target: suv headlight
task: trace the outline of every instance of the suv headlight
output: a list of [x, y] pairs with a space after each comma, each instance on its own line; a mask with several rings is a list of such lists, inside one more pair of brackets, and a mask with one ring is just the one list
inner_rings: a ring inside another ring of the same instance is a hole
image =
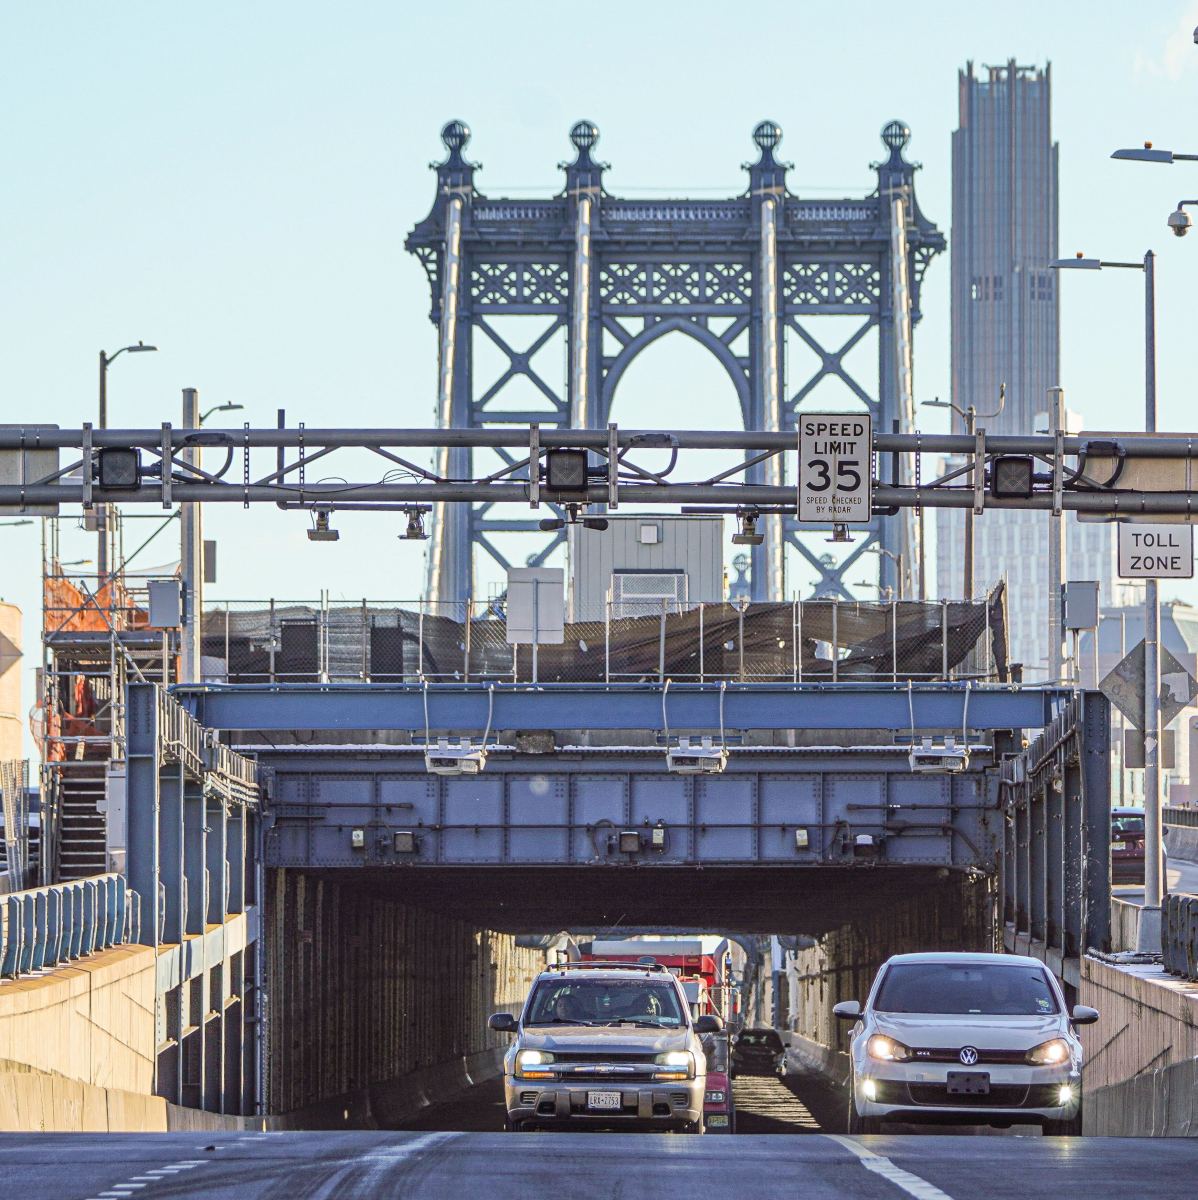
[[870, 1057], [883, 1061], [905, 1062], [913, 1057], [911, 1050], [900, 1042], [885, 1035], [875, 1034], [869, 1038], [866, 1049]]
[[1054, 1038], [1035, 1047], [1027, 1052], [1027, 1061], [1033, 1065], [1059, 1065], [1068, 1062], [1071, 1057], [1070, 1045], [1062, 1038]]
[[551, 1069], [547, 1069], [554, 1061], [554, 1054], [534, 1049], [525, 1049], [518, 1052], [515, 1059], [515, 1074], [530, 1078], [552, 1078], [554, 1073]]
[[659, 1069], [657, 1073], [657, 1078], [694, 1078], [696, 1073], [696, 1063], [695, 1056], [689, 1051], [671, 1051], [656, 1055], [654, 1062]]

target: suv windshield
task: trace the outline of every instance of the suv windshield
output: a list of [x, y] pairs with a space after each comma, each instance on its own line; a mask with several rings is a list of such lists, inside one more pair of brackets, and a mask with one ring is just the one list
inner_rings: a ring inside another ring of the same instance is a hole
[[541, 981], [534, 991], [524, 1023], [529, 1026], [559, 1023], [600, 1025], [627, 1022], [657, 1027], [679, 1027], [685, 1023], [683, 1011], [673, 982], [636, 979], [563, 979]]
[[906, 963], [892, 965], [886, 971], [873, 1008], [878, 1012], [936, 1014], [1031, 1015], [1055, 1014], [1059, 1011], [1056, 998], [1044, 970], [1033, 966], [993, 964]]
[[1115, 837], [1128, 834], [1141, 835], [1145, 832], [1144, 818], [1142, 814], [1115, 815], [1112, 824], [1112, 832]]
[[737, 1046], [762, 1046], [774, 1051], [782, 1050], [782, 1043], [779, 1035], [774, 1030], [744, 1030], [737, 1036]]

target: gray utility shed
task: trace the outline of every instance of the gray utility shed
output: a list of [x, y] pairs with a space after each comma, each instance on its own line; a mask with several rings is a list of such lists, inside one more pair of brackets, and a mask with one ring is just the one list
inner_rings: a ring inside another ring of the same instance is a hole
[[609, 529], [595, 532], [573, 524], [568, 531], [569, 582], [567, 621], [605, 621], [607, 600], [612, 599], [612, 617], [642, 616], [665, 611], [678, 611], [682, 606], [723, 601], [725, 594], [724, 559], [724, 521], [721, 515], [680, 516], [653, 513], [645, 515], [609, 515]]

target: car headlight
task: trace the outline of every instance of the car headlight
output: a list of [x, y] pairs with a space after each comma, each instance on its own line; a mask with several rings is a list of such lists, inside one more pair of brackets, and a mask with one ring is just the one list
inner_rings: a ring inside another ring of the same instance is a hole
[[1045, 1042], [1028, 1051], [1026, 1060], [1033, 1065], [1058, 1065], [1068, 1062], [1071, 1056], [1070, 1046], [1064, 1039], [1056, 1038]]
[[900, 1042], [885, 1035], [875, 1034], [870, 1037], [867, 1043], [867, 1052], [870, 1057], [883, 1061], [905, 1062], [913, 1057], [910, 1049]]
[[723, 1103], [726, 1099], [726, 1093], [722, 1090], [710, 1090], [705, 1093], [705, 1103]]
[[657, 1067], [663, 1069], [658, 1072], [659, 1077], [682, 1078], [693, 1078], [696, 1073], [696, 1064], [694, 1055], [689, 1051], [672, 1051], [658, 1054], [654, 1060]]
[[525, 1049], [518, 1052], [515, 1059], [515, 1074], [536, 1078], [550, 1078], [553, 1074], [552, 1070], [547, 1069], [554, 1061], [554, 1055], [548, 1052], [532, 1049]]

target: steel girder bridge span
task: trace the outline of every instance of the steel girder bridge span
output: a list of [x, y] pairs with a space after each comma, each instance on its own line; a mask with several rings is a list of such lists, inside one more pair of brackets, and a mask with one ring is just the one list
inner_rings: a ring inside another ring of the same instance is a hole
[[[181, 689], [178, 695], [197, 718], [255, 754], [268, 779], [265, 867], [312, 873], [518, 933], [614, 925], [735, 928], [753, 932], [821, 933], [910, 894], [966, 879], [992, 886], [1003, 851], [996, 762], [1013, 748], [1010, 730], [1042, 726], [1052, 716], [1053, 693], [955, 688], [745, 686], [668, 688], [651, 687], [323, 686], [233, 686]], [[961, 743], [968, 724], [969, 766], [958, 773], [914, 773], [908, 760], [912, 730]], [[688, 773], [676, 754], [682, 737], [701, 747], [728, 755], [719, 773]]]
[[[996, 947], [1005, 915], [1009, 937], [1061, 970], [1105, 937], [1107, 877], [1086, 830], [1105, 826], [1106, 701], [1045, 690], [938, 685], [528, 686], [237, 685], [182, 687], [169, 700], [153, 685], [135, 685], [130, 705], [129, 874], [151, 896], [158, 942], [187, 930], [219, 901], [232, 849], [255, 869], [257, 964], [246, 1035], [255, 1061], [253, 1108], [315, 1126], [376, 1119], [396, 1083], [456, 1062], [477, 1067], [496, 1055], [485, 1015], [520, 1003], [545, 954], [514, 934], [623, 927], [821, 935], [858, 929], [852, 964], [829, 963], [825, 993], [899, 949]], [[241, 771], [252, 756], [260, 795], [252, 837], [213, 833], [199, 789], [178, 791], [170, 748], [179, 730]], [[970, 747], [967, 767], [954, 773], [912, 771], [911, 738]], [[675, 770], [686, 749], [726, 754], [722, 772], [689, 774]], [[244, 1112], [251, 1097], [222, 1096], [213, 1057], [204, 1104]], [[1021, 731], [1046, 729], [1053, 745], [1030, 762]], [[442, 775], [457, 753], [482, 769]]]

